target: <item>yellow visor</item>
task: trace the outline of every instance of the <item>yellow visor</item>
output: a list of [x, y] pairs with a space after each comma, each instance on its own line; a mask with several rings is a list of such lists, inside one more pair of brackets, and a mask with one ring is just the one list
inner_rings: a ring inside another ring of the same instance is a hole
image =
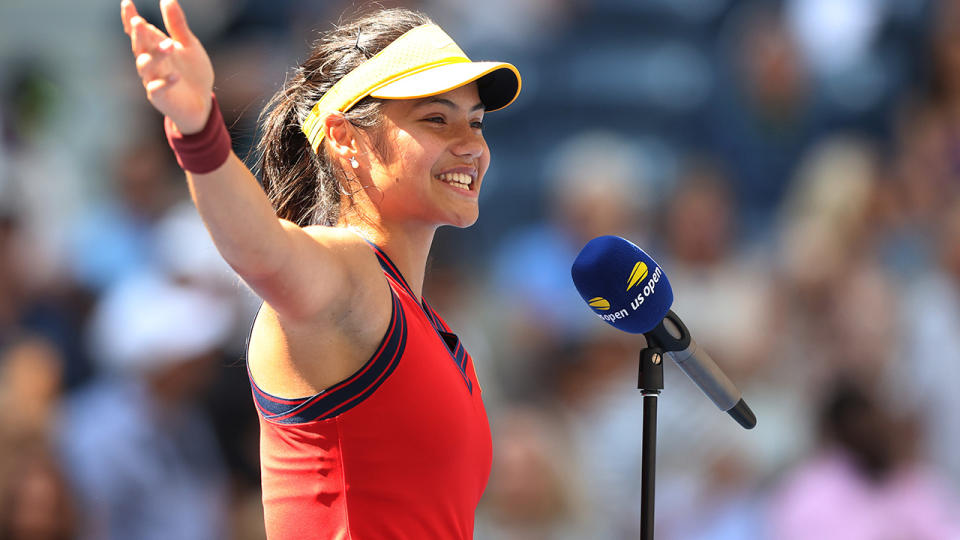
[[448, 35], [438, 25], [426, 24], [415, 28], [405, 33], [382, 50], [347, 74], [323, 95], [303, 122], [302, 129], [316, 153], [324, 136], [323, 121], [331, 112], [345, 112], [366, 96], [384, 99], [414, 99], [441, 94], [477, 80], [480, 99], [488, 112], [504, 108], [515, 100], [520, 91], [521, 79], [518, 71], [512, 64], [499, 62], [472, 62]]

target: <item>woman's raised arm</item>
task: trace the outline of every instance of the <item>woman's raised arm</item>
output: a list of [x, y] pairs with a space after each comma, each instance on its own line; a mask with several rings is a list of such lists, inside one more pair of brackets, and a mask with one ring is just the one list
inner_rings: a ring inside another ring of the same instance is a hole
[[[191, 195], [221, 255], [252, 288], [280, 314], [298, 318], [309, 317], [342, 299], [356, 285], [347, 270], [354, 250], [340, 248], [354, 239], [331, 230], [329, 236], [318, 230], [308, 233], [291, 222], [278, 219], [268, 199], [254, 176], [237, 156], [229, 152], [225, 162], [203, 174], [187, 171], [187, 179]], [[176, 0], [161, 0], [160, 7], [169, 36], [140, 17], [131, 0], [122, 0], [121, 11], [124, 29], [130, 38], [138, 72], [151, 104], [168, 118], [180, 133], [187, 135], [200, 132], [211, 117], [214, 71], [206, 51], [190, 29], [182, 9]], [[317, 270], [322, 268], [322, 280], [317, 280]]]

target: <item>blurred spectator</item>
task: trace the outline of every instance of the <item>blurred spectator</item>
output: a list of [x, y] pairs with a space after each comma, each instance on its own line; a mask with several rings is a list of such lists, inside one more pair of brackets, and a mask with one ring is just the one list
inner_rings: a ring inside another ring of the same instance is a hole
[[85, 378], [90, 370], [80, 344], [81, 339], [78, 325], [86, 310], [86, 297], [74, 289], [68, 281], [53, 283], [37, 283], [32, 273], [34, 242], [27, 234], [20, 219], [20, 210], [0, 204], [0, 350], [10, 346], [11, 352], [18, 350], [18, 344], [25, 335], [35, 336], [42, 341], [50, 341], [49, 346], [57, 350], [51, 352], [51, 356], [57, 360], [66, 386], [73, 386]]
[[852, 374], [876, 382], [895, 356], [899, 337], [896, 331], [894, 282], [885, 274], [876, 254], [873, 210], [876, 193], [879, 158], [874, 147], [866, 140], [850, 136], [836, 136], [825, 139], [808, 153], [798, 169], [796, 180], [781, 208], [778, 249], [773, 278], [776, 309], [769, 327], [772, 341], [771, 372], [765, 392], [768, 397], [781, 396], [778, 410], [782, 415], [772, 428], [792, 442], [776, 452], [780, 467], [802, 458], [817, 436], [811, 398], [839, 374]]
[[915, 460], [915, 428], [884, 407], [868, 386], [843, 379], [827, 394], [821, 407], [819, 429], [821, 438], [817, 450], [787, 476], [772, 503], [770, 537], [779, 540], [808, 539], [869, 540], [891, 538], [909, 538], [913, 540], [944, 540], [960, 537], [960, 520], [954, 497], [936, 475]]
[[782, 354], [782, 366], [795, 383], [811, 389], [832, 378], [835, 372], [854, 372], [861, 376], [877, 376], [893, 358], [897, 343], [894, 284], [884, 272], [875, 250], [873, 209], [877, 191], [877, 155], [872, 146], [862, 139], [838, 136], [824, 140], [810, 152], [799, 169], [797, 180], [782, 210], [780, 258], [777, 293], [780, 310], [777, 331], [777, 348]]
[[803, 60], [822, 91], [825, 102], [831, 107], [831, 114], [840, 118], [871, 113], [875, 116], [881, 106], [904, 81], [906, 74], [895, 47], [898, 43], [881, 40], [897, 10], [890, 2], [878, 2], [871, 0], [848, 0], [841, 2], [829, 0], [787, 0], [785, 10], [789, 27], [803, 55]]
[[7, 540], [74, 540], [77, 536], [77, 508], [64, 475], [44, 436], [35, 435], [0, 441], [0, 538]]
[[[535, 358], [541, 347], [548, 347], [559, 338], [590, 331], [598, 322], [572, 286], [570, 267], [580, 249], [592, 238], [606, 234], [620, 235], [642, 245], [647, 237], [648, 210], [653, 206], [651, 190], [638, 151], [622, 136], [604, 132], [589, 132], [573, 136], [557, 149], [549, 168], [550, 182], [546, 194], [548, 219], [512, 234], [494, 255], [491, 272], [491, 297], [496, 303], [496, 331], [508, 336], [515, 348], [508, 353], [515, 358]], [[530, 375], [505, 370], [509, 381]], [[523, 369], [525, 364], [513, 362], [502, 367], [506, 370]]]
[[959, 167], [954, 163], [956, 151], [952, 139], [953, 128], [944, 122], [944, 112], [928, 103], [906, 106], [900, 119], [896, 149], [890, 161], [890, 167], [880, 193], [881, 228], [880, 249], [885, 264], [903, 279], [921, 272], [936, 261], [934, 242], [940, 218], [960, 193]]
[[34, 289], [55, 286], [56, 280], [64, 276], [63, 268], [67, 235], [67, 221], [84, 201], [82, 179], [73, 166], [67, 153], [49, 152], [57, 136], [49, 127], [61, 110], [63, 97], [58, 87], [56, 70], [46, 58], [31, 56], [8, 60], [0, 77], [0, 155], [0, 175], [5, 186], [0, 192], [5, 210], [16, 212], [22, 234], [31, 246], [30, 250], [22, 254], [19, 263], [29, 269], [28, 281]]
[[113, 188], [100, 204], [91, 205], [77, 220], [71, 231], [71, 268], [77, 281], [92, 291], [99, 292], [113, 283], [150, 266], [153, 246], [151, 236], [154, 226], [177, 200], [186, 197], [186, 190], [180, 173], [175, 169], [171, 154], [162, 137], [145, 138], [125, 149], [114, 167]]
[[[150, 248], [149, 259], [151, 267], [168, 276], [178, 283], [197, 287], [236, 302], [239, 291], [248, 292], [246, 288], [241, 288], [241, 281], [218, 252], [192, 201], [182, 200], [168, 209], [156, 222], [149, 235]], [[245, 313], [239, 317], [244, 337], [255, 314], [256, 305], [248, 305]]]
[[890, 177], [884, 187], [882, 203], [884, 222], [883, 256], [886, 263], [903, 278], [908, 278], [936, 264], [937, 247], [934, 243], [942, 217], [960, 194], [960, 141], [957, 136], [960, 125], [960, 31], [960, 7], [955, 1], [934, 3], [935, 16], [929, 54], [928, 80], [926, 86], [918, 89], [921, 98], [905, 102], [900, 108]]
[[59, 405], [63, 383], [63, 364], [58, 352], [51, 343], [38, 337], [21, 337], [0, 352], [0, 439], [15, 439], [33, 435], [42, 439], [51, 435], [56, 425], [55, 411]]
[[912, 276], [901, 291], [903, 305], [898, 322], [903, 325], [906, 338], [898, 351], [899, 357], [890, 367], [888, 385], [897, 396], [918, 407], [925, 423], [930, 459], [945, 472], [955, 485], [960, 485], [960, 453], [956, 450], [960, 438], [960, 422], [946, 411], [960, 410], [960, 396], [954, 383], [960, 376], [960, 274], [960, 199], [954, 199], [953, 206], [943, 218], [936, 238], [937, 252], [937, 265], [922, 275]]
[[22, 286], [24, 270], [21, 255], [25, 248], [22, 238], [21, 228], [12, 209], [0, 208], [0, 333], [0, 339], [7, 340], [6, 334], [12, 332], [13, 327], [20, 323], [22, 305], [28, 300], [24, 297], [27, 292]]
[[854, 69], [859, 62], [863, 62], [880, 28], [886, 4], [867, 0], [849, 0], [845, 2], [831, 2], [827, 0], [787, 0], [788, 21], [809, 65], [823, 76]]
[[[767, 508], [762, 489], [757, 486], [756, 475], [745, 457], [732, 453], [718, 453], [710, 462], [699, 485], [677, 486], [676, 482], [668, 483], [658, 498], [661, 518], [657, 525], [657, 538], [687, 540], [765, 540], [763, 525]], [[688, 489], [697, 488], [692, 492], [683, 492]]]
[[671, 362], [665, 366], [664, 389], [660, 407], [660, 437], [658, 450], [661, 478], [658, 482], [659, 533], [666, 538], [748, 538], [760, 520], [760, 508], [753, 496], [761, 477], [780, 466], [784, 449], [796, 443], [796, 435], [774, 427], [792, 418], [781, 409], [793, 397], [782, 391], [774, 396], [754, 388], [771, 380], [776, 366], [771, 337], [772, 288], [764, 259], [742, 249], [738, 243], [739, 213], [728, 181], [717, 164], [704, 158], [690, 161], [666, 205], [662, 236], [665, 240], [663, 253], [659, 258], [674, 291], [674, 308], [696, 339], [746, 394], [751, 407], [764, 419], [762, 440], [740, 430], [713, 405]]
[[64, 402], [60, 444], [69, 477], [81, 499], [83, 538], [150, 539], [154, 538], [211, 539], [227, 536], [225, 468], [211, 426], [193, 401], [208, 383], [215, 363], [215, 354], [232, 328], [233, 314], [229, 303], [198, 288], [177, 285], [158, 275], [142, 275], [124, 280], [109, 290], [94, 314], [90, 329], [92, 348], [106, 375]]
[[[540, 385], [553, 391], [554, 407], [562, 416], [571, 466], [565, 469], [568, 479], [577, 485], [576, 496], [572, 500], [578, 504], [579, 514], [572, 516], [592, 538], [636, 538], [639, 534], [640, 477], [642, 430], [642, 398], [637, 386], [638, 356], [641, 340], [596, 321], [589, 332], [557, 338], [557, 346], [545, 349], [538, 364]], [[554, 451], [554, 456], [563, 456], [559, 449]]]
[[0, 350], [0, 539], [67, 540], [76, 536], [76, 505], [60, 466], [51, 448], [50, 441], [58, 424], [55, 415], [61, 393], [63, 364], [53, 344], [40, 337], [21, 335]]
[[787, 226], [812, 221], [820, 221], [838, 237], [836, 241], [847, 249], [866, 249], [870, 247], [866, 230], [877, 183], [880, 161], [876, 147], [866, 138], [848, 134], [836, 134], [822, 139], [805, 154], [796, 171], [796, 179], [781, 208], [780, 218]]
[[825, 128], [825, 112], [781, 11], [769, 3], [748, 2], [740, 5], [726, 30], [729, 39], [722, 51], [730, 55], [730, 62], [721, 64], [720, 85], [715, 101], [710, 107], [707, 120], [707, 145], [712, 154], [724, 157], [746, 234], [768, 241], [767, 234], [774, 212], [789, 184], [793, 171], [806, 149]]
[[480, 512], [476, 534], [478, 538], [496, 538], [502, 540], [570, 540], [583, 538], [590, 530], [583, 527], [584, 509], [579, 499], [583, 497], [581, 486], [575, 483], [577, 462], [563, 451], [570, 445], [562, 436], [556, 419], [538, 408], [514, 407], [503, 414], [494, 431], [494, 465]]
[[765, 262], [755, 254], [741, 251], [737, 242], [739, 227], [739, 210], [734, 201], [729, 182], [716, 164], [706, 160], [692, 162], [679, 181], [666, 207], [661, 237], [665, 239], [664, 251], [660, 258], [674, 291], [674, 308], [682, 317], [699, 343], [703, 343], [725, 368], [748, 373], [767, 360], [770, 346], [769, 335], [765, 330], [771, 306], [771, 286], [763, 270]]
[[931, 42], [930, 61], [930, 78], [927, 90], [930, 103], [944, 114], [943, 121], [951, 125], [956, 125], [960, 120], [960, 70], [960, 9], [960, 5], [952, 0], [937, 3]]

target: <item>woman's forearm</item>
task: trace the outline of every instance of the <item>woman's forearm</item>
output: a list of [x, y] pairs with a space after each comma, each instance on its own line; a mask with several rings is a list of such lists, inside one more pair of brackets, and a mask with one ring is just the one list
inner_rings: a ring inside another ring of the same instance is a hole
[[243, 162], [232, 151], [225, 163], [213, 171], [205, 174], [186, 172], [187, 180], [192, 198], [214, 242], [222, 256], [239, 275], [249, 281], [257, 281], [278, 271], [286, 261], [290, 249], [288, 238], [267, 197], [255, 177]]

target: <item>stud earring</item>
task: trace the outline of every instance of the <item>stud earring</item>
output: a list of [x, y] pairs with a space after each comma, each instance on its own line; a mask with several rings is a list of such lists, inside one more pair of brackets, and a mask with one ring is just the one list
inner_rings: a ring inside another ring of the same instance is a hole
[[355, 169], [359, 168], [359, 164], [355, 157], [351, 156], [349, 161], [352, 168]]

